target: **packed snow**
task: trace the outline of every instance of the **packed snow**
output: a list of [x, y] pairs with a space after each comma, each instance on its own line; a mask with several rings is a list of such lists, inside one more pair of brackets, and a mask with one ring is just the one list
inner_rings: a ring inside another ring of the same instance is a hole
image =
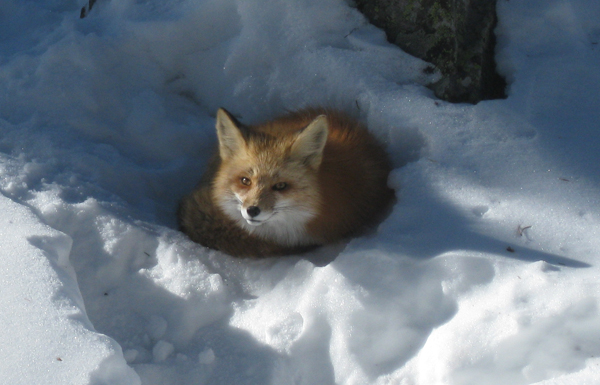
[[[508, 98], [471, 105], [440, 102], [425, 86], [440, 76], [425, 69], [430, 65], [385, 42], [385, 36], [344, 0], [99, 0], [86, 18], [79, 18], [83, 0], [0, 1], [0, 307], [0, 384], [138, 384], [149, 385], [226, 384], [364, 384], [443, 385], [600, 384], [600, 2], [593, 0], [498, 0], [497, 65], [509, 83]], [[388, 184], [396, 189], [398, 200], [388, 218], [369, 234], [301, 256], [260, 260], [238, 260], [191, 242], [177, 230], [175, 213], [178, 200], [196, 185], [215, 144], [214, 113], [222, 105], [248, 124], [265, 120], [290, 110], [317, 105], [337, 107], [363, 120], [384, 143], [395, 165]]]

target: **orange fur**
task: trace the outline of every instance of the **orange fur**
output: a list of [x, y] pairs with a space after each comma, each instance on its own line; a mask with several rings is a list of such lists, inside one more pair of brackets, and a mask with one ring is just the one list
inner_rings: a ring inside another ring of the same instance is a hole
[[259, 257], [297, 253], [321, 245], [338, 241], [357, 234], [380, 219], [394, 198], [394, 192], [386, 186], [390, 165], [384, 150], [370, 133], [361, 124], [338, 111], [321, 109], [307, 109], [292, 113], [260, 125], [247, 127], [240, 124], [222, 109], [218, 112], [217, 129], [219, 140], [219, 151], [196, 190], [182, 200], [179, 211], [180, 228], [193, 240], [208, 247], [218, 249], [235, 256]]

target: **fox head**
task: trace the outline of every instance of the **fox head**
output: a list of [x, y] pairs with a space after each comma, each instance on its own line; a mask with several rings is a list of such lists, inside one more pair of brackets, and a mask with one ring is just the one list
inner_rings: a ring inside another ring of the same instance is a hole
[[328, 134], [328, 123], [325, 115], [320, 115], [301, 130], [292, 132], [281, 130], [281, 134], [271, 135], [260, 130], [251, 130], [240, 124], [225, 109], [218, 109], [216, 127], [219, 145], [220, 166], [216, 174], [213, 187], [213, 198], [225, 214], [249, 232], [274, 241], [285, 244], [309, 243], [313, 240], [308, 238], [305, 227], [308, 221], [316, 216], [320, 210], [321, 198], [318, 186], [318, 175]]

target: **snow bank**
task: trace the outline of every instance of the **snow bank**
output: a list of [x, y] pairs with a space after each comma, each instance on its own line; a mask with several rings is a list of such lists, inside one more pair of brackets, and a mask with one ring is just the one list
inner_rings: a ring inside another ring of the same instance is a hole
[[100, 384], [140, 384], [139, 378], [131, 368], [127, 366], [119, 346], [112, 338], [96, 333], [86, 314], [84, 305], [73, 269], [69, 263], [69, 258], [72, 242], [70, 237], [40, 223], [40, 219], [27, 208], [1, 195], [0, 206], [2, 212], [0, 245], [2, 265], [0, 272], [0, 306], [4, 309], [0, 318], [2, 327], [0, 331], [0, 371], [3, 383], [12, 384], [52, 383], [75, 384], [91, 383]]
[[[599, 181], [600, 103], [600, 7], [591, 0], [498, 2], [498, 66], [510, 82], [508, 99], [456, 106], [435, 99], [423, 85], [437, 78], [424, 72], [427, 64], [386, 43], [382, 32], [367, 24], [361, 15], [340, 0], [98, 1], [87, 18], [79, 20], [79, 1], [6, 1], [0, 3], [0, 203], [3, 214], [0, 229], [0, 301], [4, 307], [0, 331], [0, 378], [2, 383], [155, 384], [591, 384], [600, 382], [598, 366], [600, 327], [597, 256], [600, 249]], [[238, 260], [194, 244], [176, 230], [175, 211], [178, 200], [196, 184], [215, 142], [213, 113], [223, 105], [247, 123], [268, 119], [286, 110], [317, 104], [339, 107], [363, 119], [387, 147], [395, 166], [389, 182], [398, 192], [398, 202], [389, 217], [372, 234], [302, 256], [256, 261]]]

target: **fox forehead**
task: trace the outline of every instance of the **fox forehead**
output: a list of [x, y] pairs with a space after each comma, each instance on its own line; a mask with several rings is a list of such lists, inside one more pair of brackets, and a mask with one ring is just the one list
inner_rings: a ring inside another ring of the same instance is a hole
[[246, 142], [246, 155], [253, 157], [255, 161], [269, 163], [278, 160], [282, 160], [288, 157], [294, 140], [292, 135], [287, 135], [273, 136], [261, 133], [251, 133]]
[[250, 175], [275, 178], [282, 176], [288, 172], [296, 172], [300, 171], [298, 166], [289, 160], [290, 151], [293, 141], [286, 136], [279, 138], [263, 138], [249, 138], [244, 149], [235, 154], [234, 158], [230, 160], [230, 164], [239, 172], [246, 172]]

